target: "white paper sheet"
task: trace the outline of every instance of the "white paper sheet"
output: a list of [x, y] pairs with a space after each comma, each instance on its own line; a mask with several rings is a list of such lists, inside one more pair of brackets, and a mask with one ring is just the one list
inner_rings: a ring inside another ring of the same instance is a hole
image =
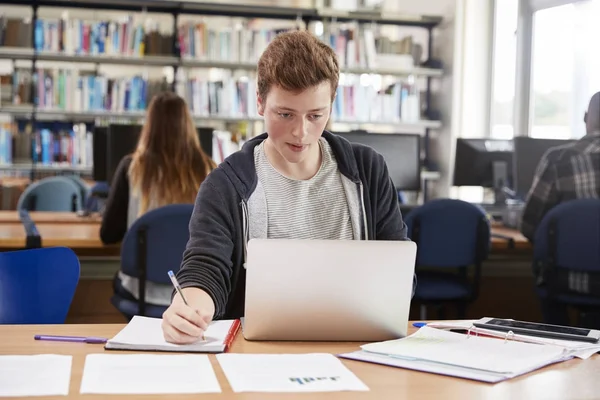
[[368, 387], [346, 368], [340, 360], [330, 354], [232, 354], [220, 354], [216, 356], [234, 392], [321, 392], [344, 391], [369, 391]]
[[47, 354], [39, 355], [20, 355], [0, 356], [0, 397], [11, 396], [37, 396], [68, 395], [70, 382], [72, 360], [72, 356]]
[[220, 393], [221, 389], [207, 355], [157, 355], [145, 354], [125, 355], [91, 354], [86, 357], [80, 392], [84, 393], [107, 394], [163, 394], [186, 393]]

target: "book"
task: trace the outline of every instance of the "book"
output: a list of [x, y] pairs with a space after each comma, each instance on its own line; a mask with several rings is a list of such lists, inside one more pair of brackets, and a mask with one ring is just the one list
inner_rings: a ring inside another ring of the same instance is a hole
[[161, 326], [162, 319], [140, 316], [134, 316], [130, 322], [116, 335], [105, 343], [105, 349], [112, 350], [153, 351], [178, 352], [211, 353], [218, 353], [225, 352], [231, 344], [237, 333], [240, 327], [240, 320], [221, 320], [211, 322], [204, 335], [204, 339], [191, 344], [175, 344], [167, 342], [164, 338]]
[[573, 354], [561, 346], [533, 344], [505, 339], [501, 340], [495, 338], [466, 335], [424, 326], [413, 334], [401, 339], [367, 344], [362, 346], [360, 351], [337, 355], [340, 357], [421, 371], [493, 383], [519, 376], [551, 364], [564, 361], [573, 358]]

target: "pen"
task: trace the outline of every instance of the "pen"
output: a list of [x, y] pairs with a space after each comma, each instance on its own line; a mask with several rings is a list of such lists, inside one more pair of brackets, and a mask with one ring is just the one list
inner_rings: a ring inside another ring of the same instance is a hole
[[182, 292], [182, 290], [172, 270], [169, 270], [168, 273], [170, 279], [176, 290], [184, 302], [186, 306], [189, 306]]
[[[185, 305], [189, 307], [189, 305], [186, 300], [184, 296], [181, 288], [172, 270], [169, 270], [168, 273], [170, 279], [176, 290], [179, 294], [185, 304]], [[204, 340], [204, 333], [202, 336], [202, 340]]]
[[36, 340], [59, 341], [70, 342], [77, 342], [84, 343], [99, 344], [106, 343], [108, 339], [99, 337], [90, 337], [68, 336], [46, 335], [35, 335], [34, 338]]
[[416, 322], [412, 324], [414, 325], [413, 326], [417, 328], [420, 328], [427, 325], [426, 324], [425, 322]]

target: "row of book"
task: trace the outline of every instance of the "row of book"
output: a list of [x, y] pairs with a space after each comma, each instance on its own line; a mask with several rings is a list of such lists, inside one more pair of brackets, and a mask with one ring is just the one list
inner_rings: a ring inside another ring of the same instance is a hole
[[362, 122], [385, 122], [390, 123], [409, 122], [418, 122], [421, 118], [420, 95], [416, 84], [402, 81], [395, 83], [384, 90], [377, 91], [372, 85], [362, 85], [360, 82], [338, 86], [337, 93], [333, 104], [331, 118], [335, 121]]
[[[231, 19], [230, 23], [216, 25], [203, 19], [199, 22], [186, 21], [178, 25], [176, 33], [162, 31], [158, 22], [148, 18], [136, 18], [131, 13], [113, 21], [105, 20], [87, 20], [67, 17], [56, 19], [40, 18], [35, 21], [34, 34], [34, 47], [36, 51], [74, 55], [145, 56], [180, 56], [186, 59], [210, 61], [256, 62], [266, 47], [277, 34], [297, 27], [255, 29], [250, 22], [238, 23]], [[341, 23], [329, 23], [326, 31], [318, 33], [321, 39], [335, 50], [341, 67], [375, 68], [377, 64], [377, 54], [412, 54], [412, 43], [411, 36], [398, 40], [393, 40], [378, 33], [370, 24]], [[0, 16], [0, 46], [31, 47], [31, 24], [22, 19]]]
[[117, 21], [89, 21], [76, 18], [72, 19], [64, 18], [55, 20], [47, 19], [40, 19], [36, 20], [34, 36], [34, 43], [36, 51], [61, 52], [67, 54], [143, 56], [148, 55], [174, 55], [174, 43], [172, 34], [161, 33], [157, 22], [152, 22], [148, 19], [143, 23], [134, 21], [133, 15], [128, 15]]
[[[30, 70], [22, 69], [16, 70], [13, 75], [13, 104], [35, 104], [39, 109], [72, 111], [74, 112], [93, 111], [128, 112], [142, 111], [146, 109], [150, 99], [160, 91], [168, 90], [169, 86], [165, 80], [148, 80], [139, 75], [131, 77], [117, 78], [109, 78], [105, 76], [92, 74], [80, 75], [80, 71], [73, 69], [43, 69], [39, 68], [32, 75]], [[31, 85], [34, 90], [29, 90]]]
[[58, 129], [42, 128], [25, 131], [17, 129], [15, 124], [5, 124], [0, 129], [0, 165], [10, 165], [14, 163], [25, 164], [34, 163], [39, 166], [91, 168], [93, 161], [92, 132], [87, 129], [85, 124], [75, 124], [69, 129]]
[[198, 77], [193, 77], [177, 85], [177, 94], [185, 99], [193, 115], [201, 117], [207, 117], [213, 115], [232, 117], [257, 117], [256, 94], [256, 84], [254, 80], [245, 79], [241, 78], [236, 80], [232, 79], [215, 81], [209, 81]]
[[[164, 80], [149, 80], [139, 76], [124, 78], [110, 78], [100, 75], [79, 75], [78, 70], [66, 69], [39, 69], [30, 77], [30, 70], [16, 70], [13, 77], [13, 104], [35, 104], [39, 110], [60, 110], [73, 112], [102, 111], [115, 113], [134, 112], [143, 112], [147, 107], [152, 97], [161, 91], [170, 90], [170, 85]], [[374, 121], [381, 122], [414, 122], [420, 119], [421, 114], [419, 89], [417, 84], [408, 79], [397, 81], [383, 90], [378, 90], [372, 85], [365, 85], [358, 79], [348, 79], [338, 87], [332, 110], [333, 120], [364, 122]], [[184, 77], [176, 83], [176, 92], [188, 103], [193, 115], [201, 117], [258, 117], [256, 105], [256, 80], [247, 78], [212, 80], [193, 75]], [[33, 85], [33, 92], [28, 86]]]

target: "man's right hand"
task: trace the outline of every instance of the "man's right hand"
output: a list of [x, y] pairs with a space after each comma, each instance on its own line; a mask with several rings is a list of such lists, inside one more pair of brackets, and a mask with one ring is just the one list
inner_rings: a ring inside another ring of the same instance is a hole
[[187, 306], [177, 292], [174, 297], [172, 302], [168, 309], [163, 313], [162, 326], [164, 338], [168, 342], [178, 344], [186, 344], [193, 343], [202, 339], [205, 332], [214, 315], [214, 304], [211, 297], [204, 291], [200, 289], [191, 287], [182, 289], [183, 294], [189, 304]]

